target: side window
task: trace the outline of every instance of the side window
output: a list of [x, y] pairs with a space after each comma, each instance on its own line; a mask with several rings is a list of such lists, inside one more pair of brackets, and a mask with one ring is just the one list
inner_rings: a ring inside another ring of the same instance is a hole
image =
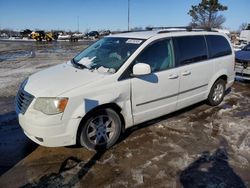
[[231, 48], [228, 42], [225, 37], [218, 35], [209, 35], [205, 37], [208, 45], [209, 53], [210, 58], [214, 58], [223, 56], [232, 54]]
[[181, 37], [178, 37], [174, 38], [174, 41], [175, 51], [177, 54], [179, 65], [183, 65], [192, 63], [200, 61], [205, 60], [208, 58], [207, 49], [204, 36], [185, 36]]
[[150, 65], [151, 67], [152, 72], [155, 72], [167, 69], [174, 67], [173, 54], [172, 48], [171, 39], [165, 39], [156, 42], [149, 46], [138, 55], [135, 61], [135, 63], [145, 63]]

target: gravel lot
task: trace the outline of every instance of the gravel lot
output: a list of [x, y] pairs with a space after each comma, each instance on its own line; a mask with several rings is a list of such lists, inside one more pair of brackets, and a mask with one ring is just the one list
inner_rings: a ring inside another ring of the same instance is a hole
[[250, 82], [236, 81], [233, 87], [227, 94], [223, 103], [217, 107], [211, 107], [202, 102], [182, 110], [142, 124], [129, 129], [117, 144], [107, 151], [93, 152], [82, 148], [70, 147], [47, 148], [37, 145], [25, 137], [18, 123], [14, 111], [13, 102], [19, 83], [29, 75], [50, 66], [67, 61], [87, 46], [90, 42], [71, 43], [67, 42], [42, 43], [28, 42], [0, 42], [0, 153], [0, 187], [104, 187], [108, 188], [115, 187], [244, 187], [250, 187]]

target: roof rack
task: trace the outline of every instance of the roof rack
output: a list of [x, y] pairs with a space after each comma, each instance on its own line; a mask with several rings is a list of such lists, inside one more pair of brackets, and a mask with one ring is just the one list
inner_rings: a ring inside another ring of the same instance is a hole
[[218, 32], [218, 31], [212, 29], [212, 28], [197, 27], [185, 26], [181, 26], [183, 27], [177, 26], [179, 27], [149, 27], [146, 29], [151, 30], [161, 30], [157, 33], [159, 34], [162, 33], [174, 32], [185, 31], [203, 31]]

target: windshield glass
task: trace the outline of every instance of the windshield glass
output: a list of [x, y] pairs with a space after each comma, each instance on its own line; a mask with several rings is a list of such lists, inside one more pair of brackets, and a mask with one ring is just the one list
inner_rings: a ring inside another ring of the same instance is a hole
[[120, 38], [116, 37], [105, 37], [96, 42], [72, 59], [72, 64], [76, 66], [74, 67], [80, 68], [84, 68], [101, 70], [105, 72], [115, 73], [123, 64], [133, 53], [144, 41], [145, 40], [139, 39]]

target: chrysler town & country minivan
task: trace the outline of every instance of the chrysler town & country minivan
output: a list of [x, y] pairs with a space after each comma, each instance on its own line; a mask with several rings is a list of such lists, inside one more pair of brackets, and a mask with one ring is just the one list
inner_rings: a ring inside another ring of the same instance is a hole
[[221, 33], [201, 30], [158, 29], [149, 31], [130, 32], [107, 36], [99, 40], [77, 55], [69, 62], [60, 64], [34, 74], [24, 81], [21, 85], [16, 98], [16, 109], [21, 127], [26, 135], [35, 142], [41, 145], [51, 147], [79, 144], [89, 149], [96, 149], [100, 147], [108, 148], [115, 144], [122, 132], [129, 127], [164, 115], [173, 112], [201, 101], [207, 100], [210, 105], [215, 106], [221, 103], [227, 89], [232, 86], [235, 78], [234, 63], [234, 52], [226, 35]]

